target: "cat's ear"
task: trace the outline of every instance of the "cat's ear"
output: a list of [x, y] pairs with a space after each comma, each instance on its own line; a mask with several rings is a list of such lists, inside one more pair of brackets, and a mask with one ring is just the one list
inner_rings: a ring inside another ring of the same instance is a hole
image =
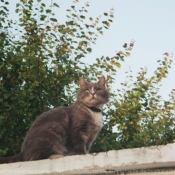
[[80, 89], [85, 89], [86, 85], [86, 82], [84, 78], [82, 77], [80, 77], [79, 80]]
[[105, 88], [105, 85], [106, 81], [104, 76], [101, 76], [98, 82], [98, 83], [101, 87]]

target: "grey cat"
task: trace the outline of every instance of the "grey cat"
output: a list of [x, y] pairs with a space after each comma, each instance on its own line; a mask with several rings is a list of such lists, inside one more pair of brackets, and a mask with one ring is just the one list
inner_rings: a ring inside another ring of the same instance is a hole
[[12, 157], [0, 157], [0, 163], [6, 163], [24, 161], [28, 161], [59, 157], [68, 155], [77, 154], [87, 154], [92, 144], [100, 130], [102, 126], [102, 116], [100, 108], [108, 101], [108, 93], [105, 86], [105, 78], [106, 77], [102, 76], [97, 83], [87, 82], [82, 78], [79, 79], [80, 88], [77, 94], [77, 101], [73, 105], [66, 107], [59, 107], [48, 111], [41, 114], [34, 122], [28, 131], [19, 154]]

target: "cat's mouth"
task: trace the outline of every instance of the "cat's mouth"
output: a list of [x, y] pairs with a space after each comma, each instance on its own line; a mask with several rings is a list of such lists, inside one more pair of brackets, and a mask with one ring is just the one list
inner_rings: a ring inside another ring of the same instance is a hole
[[92, 94], [91, 99], [96, 99], [94, 94], [93, 96]]
[[93, 98], [91, 99], [96, 99], [96, 94], [95, 94], [91, 96]]
[[97, 100], [98, 99], [94, 96], [92, 96], [91, 99], [91, 100], [95, 101], [93, 100]]

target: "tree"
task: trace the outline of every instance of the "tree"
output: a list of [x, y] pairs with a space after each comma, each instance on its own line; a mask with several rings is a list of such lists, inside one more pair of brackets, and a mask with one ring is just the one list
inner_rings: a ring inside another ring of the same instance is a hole
[[107, 80], [109, 84], [113, 81], [111, 74], [116, 74], [116, 68], [120, 67], [120, 63], [132, 48], [132, 46], [126, 47], [124, 52], [121, 51], [111, 58], [102, 56], [101, 58], [97, 58], [95, 63], [91, 65], [87, 65], [81, 61], [84, 56], [92, 51], [91, 45], [94, 44], [99, 35], [103, 35], [103, 30], [109, 28], [113, 17], [113, 9], [109, 14], [105, 12], [103, 18], [90, 18], [86, 23], [86, 15], [89, 4], [87, 3], [80, 10], [76, 10], [75, 6], [78, 1], [75, 1], [68, 11], [67, 20], [64, 24], [60, 24], [58, 20], [54, 17], [53, 8], [59, 8], [58, 3], [52, 2], [49, 8], [40, 0], [21, 0], [16, 5], [16, 11], [19, 15], [19, 21], [16, 22], [9, 19], [8, 14], [8, 1], [1, 0], [2, 5], [0, 11], [0, 99], [0, 156], [10, 156], [20, 151], [20, 148], [27, 131], [34, 120], [37, 117], [43, 112], [51, 108], [59, 106], [67, 106], [73, 102], [76, 93], [77, 81], [80, 76], [94, 80], [100, 76], [104, 72], [108, 72]]
[[100, 150], [106, 151], [110, 149], [119, 149], [141, 147], [145, 146], [160, 145], [169, 143], [173, 143], [175, 139], [175, 89], [172, 90], [169, 96], [170, 97], [168, 101], [163, 100], [158, 93], [161, 83], [162, 79], [167, 77], [168, 70], [171, 66], [172, 61], [169, 57], [165, 57], [163, 61], [158, 60], [159, 66], [155, 72], [154, 75], [146, 79], [147, 69], [141, 69], [137, 76], [135, 81], [131, 75], [128, 74], [129, 82], [122, 83], [123, 87], [122, 90], [117, 90], [116, 97], [110, 104], [110, 107], [106, 115], [107, 116], [107, 121], [105, 125], [104, 131], [101, 133], [93, 147], [94, 151], [98, 152], [100, 147]]

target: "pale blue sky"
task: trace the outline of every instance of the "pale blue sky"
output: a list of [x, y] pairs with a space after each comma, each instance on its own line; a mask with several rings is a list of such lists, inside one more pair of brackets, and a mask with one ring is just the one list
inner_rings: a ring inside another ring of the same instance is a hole
[[[104, 35], [99, 37], [95, 45], [92, 46], [93, 50], [91, 54], [88, 55], [86, 60], [92, 62], [95, 58], [103, 56], [113, 56], [115, 53], [115, 51], [121, 50], [124, 43], [129, 43], [132, 39], [135, 40], [135, 45], [131, 53], [131, 57], [128, 57], [125, 62], [122, 63], [122, 67], [118, 71], [116, 78], [116, 83], [114, 87], [118, 88], [120, 83], [125, 81], [126, 75], [123, 73], [131, 69], [134, 76], [139, 71], [141, 67], [148, 67], [148, 75], [152, 75], [153, 71], [157, 68], [158, 65], [157, 60], [164, 58], [163, 53], [167, 52], [175, 54], [175, 0], [116, 0], [105, 0], [101, 1], [93, 0], [89, 0], [90, 6], [88, 9], [89, 13], [87, 14], [93, 17], [97, 17], [105, 12], [109, 12], [111, 8], [114, 8], [114, 14], [115, 18], [112, 20], [114, 21], [111, 25], [110, 29], [104, 31]], [[175, 61], [174, 61], [171, 69], [168, 76], [162, 83], [163, 85], [160, 92], [164, 99], [167, 99], [167, 96], [171, 89], [175, 88]], [[56, 0], [60, 7], [56, 12], [56, 16], [59, 23], [63, 22], [67, 19], [65, 17], [67, 13], [66, 10], [68, 8], [73, 4], [71, 0]], [[20, 0], [11, 0], [10, 11], [10, 16], [15, 19], [15, 4]], [[85, 4], [88, 0], [79, 0], [77, 6], [81, 6]], [[45, 3], [50, 3], [50, 0], [44, 0]]]

